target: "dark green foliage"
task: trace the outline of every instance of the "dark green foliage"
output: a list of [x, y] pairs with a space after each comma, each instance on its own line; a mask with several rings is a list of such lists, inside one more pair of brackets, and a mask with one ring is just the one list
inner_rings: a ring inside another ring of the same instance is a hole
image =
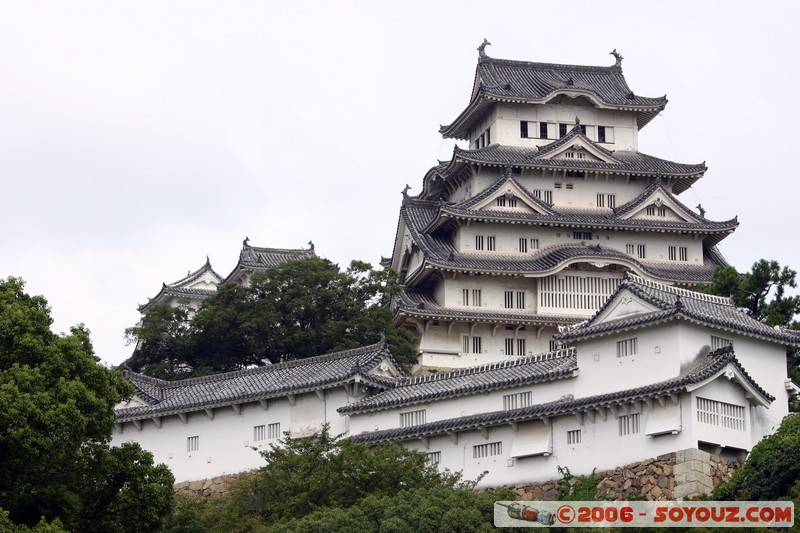
[[111, 450], [108, 446], [114, 421], [113, 406], [134, 391], [119, 373], [101, 366], [93, 352], [88, 331], [82, 326], [73, 327], [69, 335], [55, 335], [50, 330], [51, 319], [45, 298], [25, 294], [23, 281], [10, 278], [0, 283], [0, 507], [9, 513], [8, 520], [18, 524], [40, 527], [40, 519], [50, 522], [57, 519], [69, 530], [94, 531], [137, 531], [140, 524], [151, 528], [160, 523], [172, 504], [172, 476], [164, 466], [153, 467], [151, 455], [132, 445]]
[[800, 475], [800, 415], [789, 415], [782, 423], [778, 430], [772, 435], [767, 436], [754, 446], [744, 465], [735, 472], [731, 480], [718, 486], [712, 494], [713, 499], [728, 500], [776, 500], [789, 497], [796, 498], [800, 496], [797, 492]]
[[159, 304], [151, 307], [139, 325], [127, 329], [125, 333], [130, 340], [137, 343], [137, 347], [129, 362], [130, 366], [136, 368], [145, 368], [148, 375], [165, 379], [173, 379], [178, 376], [182, 365], [187, 359], [191, 351], [188, 311], [187, 307], [183, 305], [175, 307], [164, 304]]
[[417, 340], [411, 331], [394, 326], [388, 304], [399, 289], [391, 270], [376, 271], [368, 264], [354, 260], [344, 273], [332, 262], [318, 257], [286, 262], [272, 269], [254, 274], [249, 287], [232, 284], [223, 284], [215, 295], [207, 299], [194, 317], [189, 320], [184, 310], [176, 310], [167, 306], [154, 306], [140, 325], [126, 330], [129, 338], [140, 342], [128, 364], [135, 370], [166, 379], [188, 376], [182, 369], [191, 368], [194, 375], [237, 370], [247, 366], [314, 356], [376, 343], [384, 332], [392, 354], [406, 368], [415, 362]]
[[574, 476], [567, 467], [558, 466], [557, 471], [562, 476], [558, 483], [558, 500], [565, 501], [591, 501], [598, 500], [597, 493], [598, 485], [600, 481], [593, 470], [590, 476]]
[[732, 267], [718, 268], [714, 274], [712, 281], [705, 289], [707, 293], [731, 297], [737, 306], [743, 309], [753, 318], [770, 326], [790, 326], [798, 323], [793, 319], [800, 311], [800, 296], [786, 296], [786, 288], [796, 288], [796, 272], [786, 267], [781, 267], [778, 262], [762, 259], [754, 263], [750, 272], [740, 274]]
[[238, 483], [225, 497], [210, 501], [182, 500], [169, 530], [175, 532], [202, 531], [280, 531], [286, 532], [323, 531], [453, 531], [491, 531], [494, 500], [514, 498], [511, 491], [478, 494], [472, 491], [473, 484], [462, 483], [458, 475], [440, 472], [428, 465], [426, 456], [394, 444], [368, 445], [335, 439], [325, 428], [320, 434], [302, 439], [284, 439], [281, 447], [262, 453], [268, 464], [254, 474], [241, 476]]

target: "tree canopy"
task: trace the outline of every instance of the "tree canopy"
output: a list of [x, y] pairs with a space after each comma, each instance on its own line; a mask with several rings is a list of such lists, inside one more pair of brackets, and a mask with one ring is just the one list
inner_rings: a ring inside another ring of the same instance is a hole
[[798, 327], [795, 317], [800, 311], [800, 296], [787, 296], [787, 288], [797, 288], [796, 271], [785, 266], [781, 267], [777, 261], [761, 259], [753, 264], [752, 269], [748, 272], [739, 274], [734, 267], [717, 268], [711, 282], [706, 288], [707, 293], [731, 297], [738, 308], [744, 309], [751, 317], [770, 326]]
[[471, 490], [475, 483], [463, 483], [459, 475], [439, 471], [428, 463], [426, 454], [408, 450], [397, 444], [366, 445], [338, 439], [331, 435], [326, 427], [318, 435], [300, 439], [284, 438], [278, 446], [261, 453], [267, 464], [252, 475], [243, 475], [233, 490], [217, 501], [193, 500], [180, 502], [170, 530], [175, 532], [204, 531], [271, 531], [294, 532], [339, 531], [492, 531], [493, 502], [498, 499], [513, 499], [513, 492], [508, 489], [478, 494]]
[[133, 443], [113, 449], [108, 446], [114, 421], [113, 405], [134, 392], [119, 372], [101, 366], [93, 351], [88, 331], [82, 325], [72, 328], [70, 334], [55, 335], [50, 328], [53, 320], [44, 297], [25, 294], [22, 279], [9, 278], [0, 282], [0, 520], [47, 530], [63, 525], [66, 530], [95, 531], [136, 531], [156, 528], [172, 507], [172, 475], [164, 465], [154, 466], [151, 455]]
[[217, 292], [205, 301], [195, 315], [190, 317], [187, 310], [164, 305], [152, 307], [139, 325], [128, 329], [125, 333], [138, 344], [128, 364], [135, 370], [166, 379], [187, 376], [186, 369], [191, 369], [195, 375], [235, 370], [248, 366], [304, 358], [375, 343], [384, 332], [392, 352], [401, 364], [410, 365], [416, 358], [416, 339], [410, 331], [394, 326], [388, 304], [399, 288], [390, 270], [373, 270], [369, 264], [354, 260], [345, 272], [328, 260], [316, 257], [287, 262], [265, 271], [254, 273], [247, 288], [234, 283], [222, 284]]

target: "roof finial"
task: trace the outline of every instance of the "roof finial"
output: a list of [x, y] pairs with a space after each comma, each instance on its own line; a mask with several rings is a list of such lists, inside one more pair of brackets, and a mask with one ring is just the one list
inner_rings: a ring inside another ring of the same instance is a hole
[[706, 212], [704, 208], [703, 208], [701, 204], [698, 204], [696, 207], [700, 213], [701, 218], [705, 218], [705, 214]]
[[403, 196], [406, 197], [408, 196], [407, 193], [411, 188], [407, 183], [402, 191]]
[[210, 260], [209, 255], [207, 255], [206, 264], [206, 266], [211, 266], [210, 264]]
[[249, 247], [249, 237], [246, 236], [244, 240], [243, 241], [243, 246], [245, 247]]
[[313, 241], [311, 240], [307, 242], [310, 248], [310, 251], [314, 251], [315, 247]]
[[610, 51], [610, 55], [612, 55], [615, 57], [616, 61], [614, 66], [617, 67], [621, 67], [622, 60], [624, 59], [622, 55], [616, 51], [616, 47], [611, 53]]
[[485, 52], [485, 47], [492, 44], [485, 38], [484, 39], [482, 43], [477, 49], [479, 52], [479, 57], [482, 58], [488, 57], [487, 56]]

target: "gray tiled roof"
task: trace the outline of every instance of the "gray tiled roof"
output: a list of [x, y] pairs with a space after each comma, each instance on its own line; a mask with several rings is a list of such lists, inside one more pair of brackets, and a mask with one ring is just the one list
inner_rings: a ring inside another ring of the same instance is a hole
[[159, 293], [145, 304], [139, 306], [138, 310], [143, 313], [147, 312], [150, 306], [159, 301], [165, 296], [190, 297], [199, 297], [203, 298], [214, 294], [215, 289], [204, 289], [190, 288], [189, 285], [196, 281], [206, 273], [210, 274], [217, 284], [221, 283], [222, 277], [214, 271], [211, 266], [209, 258], [207, 257], [206, 263], [194, 272], [190, 272], [183, 278], [175, 282], [168, 284], [164, 283]]
[[577, 369], [577, 362], [574, 349], [522, 357], [501, 362], [406, 379], [397, 383], [394, 387], [375, 395], [360, 402], [339, 408], [339, 413], [358, 413], [378, 410], [401, 405], [410, 405], [431, 400], [475, 394], [508, 387], [572, 377]]
[[[558, 169], [628, 175], [681, 178], [687, 178], [687, 186], [703, 175], [708, 168], [703, 164], [683, 164], [662, 159], [639, 152], [618, 150], [610, 153], [614, 163], [595, 160], [567, 159], [542, 157], [549, 151], [547, 146], [540, 149], [493, 144], [480, 149], [470, 150], [455, 147], [451, 166], [441, 173], [445, 175], [453, 172], [457, 163], [463, 162], [482, 165], [503, 166], [513, 166], [534, 169]], [[584, 143], [593, 145], [598, 149], [603, 149], [580, 134], [572, 134], [552, 144], [562, 144], [579, 135]]]
[[232, 280], [235, 276], [243, 271], [261, 271], [275, 267], [288, 261], [316, 257], [313, 245], [308, 249], [287, 249], [256, 247], [251, 246], [245, 242], [241, 251], [239, 260], [236, 266], [230, 274], [225, 278], [225, 282]]
[[703, 265], [642, 262], [620, 251], [598, 245], [566, 244], [547, 247], [527, 255], [518, 254], [510, 255], [487, 253], [462, 253], [457, 251], [446, 237], [428, 234], [426, 230], [437, 217], [442, 205], [436, 202], [406, 198], [401, 208], [401, 214], [414, 242], [424, 253], [424, 265], [402, 282], [412, 287], [431, 273], [431, 269], [454, 271], [494, 273], [500, 275], [517, 275], [521, 273], [548, 273], [570, 262], [579, 260], [594, 261], [612, 260], [617, 263], [628, 266], [655, 278], [689, 284], [693, 284], [710, 281], [716, 266], [726, 266], [713, 261], [720, 255], [706, 255]]
[[521, 324], [559, 326], [574, 324], [586, 319], [568, 315], [555, 315], [539, 313], [510, 312], [509, 310], [496, 310], [478, 309], [469, 307], [447, 308], [438, 304], [428, 292], [415, 290], [405, 286], [393, 304], [396, 315], [410, 316], [427, 319], [441, 319], [458, 321]]
[[[609, 334], [620, 331], [659, 321], [678, 319], [686, 319], [737, 333], [795, 346], [800, 345], [800, 336], [795, 332], [770, 327], [752, 318], [742, 311], [735, 307], [731, 299], [687, 290], [644, 279], [627, 273], [625, 278], [615, 292], [601, 309], [589, 320], [556, 335], [557, 340], [572, 341], [582, 338]], [[623, 291], [628, 291], [657, 308], [657, 311], [639, 313], [599, 323], [599, 317]]]
[[441, 127], [440, 132], [446, 137], [465, 138], [468, 130], [477, 115], [481, 114], [491, 102], [545, 103], [554, 94], [561, 91], [593, 96], [603, 107], [636, 112], [640, 129], [665, 107], [667, 101], [666, 97], [653, 98], [638, 96], [631, 91], [624, 78], [621, 67], [616, 65], [611, 67], [564, 65], [496, 59], [483, 55], [478, 62], [471, 100], [467, 107], [450, 125]]
[[727, 347], [705, 356], [700, 356], [693, 366], [677, 377], [641, 387], [610, 393], [574, 399], [568, 399], [512, 410], [504, 410], [442, 420], [405, 428], [397, 428], [353, 435], [352, 440], [358, 442], [375, 442], [412, 439], [457, 431], [462, 431], [497, 425], [568, 414], [610, 405], [636, 401], [684, 391], [689, 386], [701, 383], [713, 377], [730, 365], [737, 369], [749, 386], [755, 390], [767, 405], [776, 399], [758, 385], [740, 364], [731, 348]]
[[125, 370], [125, 376], [134, 385], [138, 397], [150, 405], [116, 409], [117, 422], [122, 422], [247, 402], [326, 388], [347, 381], [357, 375], [361, 376], [362, 381], [376, 387], [387, 388], [394, 384], [394, 380], [371, 373], [383, 360], [388, 360], [399, 370], [384, 341], [376, 344], [335, 353], [234, 372], [169, 382]]
[[[561, 227], [565, 226], [571, 229], [586, 228], [648, 230], [663, 232], [693, 233], [706, 235], [706, 246], [713, 246], [737, 228], [739, 222], [736, 218], [726, 221], [710, 221], [696, 214], [665, 189], [662, 183], [658, 178], [633, 200], [612, 210], [589, 212], [561, 212], [552, 206], [532, 197], [528, 198], [527, 190], [512, 176], [505, 174], [492, 185], [480, 193], [463, 202], [451, 204], [439, 203], [437, 215], [432, 217], [429, 225], [421, 229], [424, 233], [430, 233], [453, 218], [486, 221], [510, 222]], [[478, 210], [474, 208], [483, 202], [509, 183], [513, 184], [526, 194], [526, 199], [544, 213], [525, 212], [491, 207]], [[672, 220], [659, 218], [647, 219], [633, 219], [624, 217], [635, 210], [643, 208], [646, 201], [658, 191], [675, 203], [678, 212], [687, 220]]]

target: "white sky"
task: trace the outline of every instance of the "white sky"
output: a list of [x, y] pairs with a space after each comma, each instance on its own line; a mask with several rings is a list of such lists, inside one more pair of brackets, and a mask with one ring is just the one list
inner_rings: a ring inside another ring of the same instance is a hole
[[798, 201], [793, 153], [800, 150], [797, 61], [799, 2], [697, 2], [407, 1], [70, 1], [0, 0], [0, 275], [25, 278], [28, 292], [49, 298], [58, 332], [82, 322], [90, 328], [98, 356], [116, 365], [130, 355], [122, 330], [138, 321], [137, 305], [204, 263], [207, 253], [216, 272], [226, 276], [236, 263], [244, 236], [255, 246], [298, 248], [313, 240], [317, 253], [344, 266], [353, 258], [376, 263], [391, 252], [403, 186], [418, 194], [424, 173], [439, 160], [450, 159], [453, 143], [440, 138], [438, 126], [452, 121], [468, 102], [480, 41], [489, 38], [491, 57], [572, 64], [613, 65], [613, 48], [623, 53], [625, 78], [636, 94], [669, 97], [667, 109], [640, 133], [640, 148], [644, 153], [684, 163], [708, 162], [706, 177], [679, 198], [691, 208], [701, 202], [712, 221], [739, 216], [741, 227], [720, 245], [725, 256], [741, 271], [763, 256], [800, 269], [800, 252], [794, 230]]

